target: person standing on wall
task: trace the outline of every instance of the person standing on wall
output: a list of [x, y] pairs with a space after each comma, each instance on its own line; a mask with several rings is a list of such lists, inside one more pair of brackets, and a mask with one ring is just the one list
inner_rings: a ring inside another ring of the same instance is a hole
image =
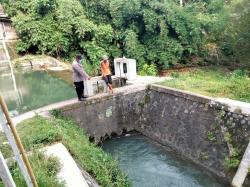
[[90, 78], [86, 72], [85, 72], [81, 63], [81, 62], [83, 59], [83, 55], [79, 54], [76, 57], [75, 61], [72, 64], [73, 76], [73, 80], [75, 87], [79, 102], [80, 101], [82, 101], [86, 99], [87, 97], [84, 96], [84, 81], [89, 80], [90, 80]]
[[109, 93], [113, 94], [112, 81], [110, 66], [108, 58], [107, 54], [106, 56], [105, 54], [102, 58], [102, 60], [100, 64], [100, 65], [102, 76], [109, 89]]

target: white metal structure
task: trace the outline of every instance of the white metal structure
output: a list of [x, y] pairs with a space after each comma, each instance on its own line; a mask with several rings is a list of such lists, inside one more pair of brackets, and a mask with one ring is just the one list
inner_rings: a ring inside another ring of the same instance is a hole
[[126, 79], [129, 81], [131, 81], [136, 79], [137, 78], [136, 65], [136, 60], [134, 59], [128, 59], [124, 57], [122, 58], [118, 58], [114, 59], [115, 76], [118, 77], [128, 78]]
[[14, 138], [10, 129], [6, 123], [2, 123], [2, 128], [5, 134], [15, 156], [15, 160], [16, 160], [21, 172], [24, 177], [26, 183], [28, 187], [33, 187], [33, 185], [31, 179], [29, 175], [26, 167], [21, 155]]
[[1, 152], [0, 150], [0, 179], [1, 177], [3, 182], [6, 187], [16, 187], [16, 186], [12, 177], [9, 170], [5, 160]]

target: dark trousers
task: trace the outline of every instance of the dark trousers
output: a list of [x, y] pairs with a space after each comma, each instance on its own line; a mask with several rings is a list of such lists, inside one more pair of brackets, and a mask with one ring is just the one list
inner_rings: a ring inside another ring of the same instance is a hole
[[78, 98], [79, 99], [83, 97], [84, 90], [84, 86], [83, 81], [79, 82], [74, 82], [75, 87]]

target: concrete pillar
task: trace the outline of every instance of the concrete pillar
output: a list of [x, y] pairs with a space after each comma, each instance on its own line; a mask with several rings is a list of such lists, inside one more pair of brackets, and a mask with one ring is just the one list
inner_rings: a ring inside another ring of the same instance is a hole
[[103, 87], [103, 91], [104, 93], [108, 92], [108, 88], [104, 80], [103, 81], [101, 77], [94, 77], [90, 80], [86, 81], [84, 81], [84, 95], [90, 97], [94, 95], [95, 95], [95, 91], [99, 90], [98, 89], [98, 86]]
[[93, 81], [89, 80], [85, 81], [84, 82], [84, 95], [88, 96], [89, 97], [94, 95], [93, 85]]
[[245, 152], [240, 164], [236, 173], [233, 179], [232, 184], [233, 187], [240, 187], [242, 186], [249, 171], [250, 167], [250, 141], [248, 145], [248, 146]]

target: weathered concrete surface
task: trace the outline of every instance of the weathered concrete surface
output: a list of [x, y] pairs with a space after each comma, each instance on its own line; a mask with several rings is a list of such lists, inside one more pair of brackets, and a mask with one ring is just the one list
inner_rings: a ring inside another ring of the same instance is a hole
[[165, 145], [170, 145], [185, 156], [196, 162], [197, 162], [215, 174], [226, 179], [225, 158], [230, 156], [230, 145], [239, 151], [242, 156], [248, 144], [250, 136], [250, 119], [248, 111], [250, 108], [250, 104], [241, 102], [238, 106], [231, 100], [225, 101], [227, 100], [216, 99], [189, 92], [174, 89], [156, 85], [152, 85], [146, 94], [147, 99], [143, 109], [140, 126], [137, 130]]
[[10, 22], [2, 21], [1, 19], [0, 23], [1, 27], [0, 25], [0, 39], [3, 40], [1, 39], [10, 40], [17, 40], [18, 38], [18, 36], [15, 30]]
[[49, 70], [53, 71], [66, 70], [71, 70], [71, 64], [69, 63], [62, 62], [55, 58], [49, 56], [43, 55], [25, 55], [25, 56], [18, 58], [17, 57], [14, 61], [13, 59], [13, 65], [18, 68], [26, 71], [35, 70]]
[[[147, 85], [135, 85], [118, 89], [113, 96], [105, 95], [96, 98], [90, 99], [85, 102], [64, 106], [60, 109], [65, 116], [73, 118], [89, 135], [98, 141], [113, 134], [120, 134], [125, 130], [136, 130], [164, 145], [171, 146], [180, 153], [207, 169], [219, 177], [226, 179], [226, 175], [224, 165], [225, 158], [230, 155], [229, 144], [236, 145], [235, 148], [239, 148], [244, 151], [247, 145], [246, 142], [250, 136], [250, 130], [248, 124], [250, 120], [248, 115], [237, 113], [239, 110], [234, 111], [230, 110], [230, 103], [220, 102], [212, 98], [189, 92], [182, 91], [157, 85], [152, 85], [147, 89]], [[226, 133], [230, 133], [232, 139], [229, 143], [226, 139]], [[242, 142], [237, 146], [237, 141]], [[245, 132], [243, 137], [241, 132]]]
[[[79, 102], [77, 98], [73, 98], [75, 99], [72, 99], [56, 103], [51, 104], [37, 109], [33, 110], [17, 116], [12, 119], [12, 120], [15, 125], [23, 121], [31, 118], [37, 116], [35, 115], [40, 115], [44, 116], [49, 115], [49, 111], [63, 108], [64, 107], [70, 107], [76, 104], [79, 104], [83, 102]], [[90, 101], [103, 98], [104, 101], [105, 99], [106, 98], [115, 97], [118, 95], [122, 94], [126, 95], [130, 93], [130, 89], [131, 90], [134, 92], [141, 91], [146, 89], [146, 86], [144, 85], [129, 85], [131, 86], [122, 87], [118, 89], [114, 89], [114, 93], [115, 94], [111, 95], [107, 93], [101, 93], [91, 97], [87, 98], [86, 101]]]
[[86, 181], [89, 187], [100, 187], [100, 186], [92, 176], [84, 170], [78, 165], [78, 167], [81, 171], [81, 173]]
[[102, 137], [110, 136], [113, 134], [122, 134], [123, 130], [129, 131], [134, 130], [134, 125], [140, 122], [141, 108], [139, 104], [144, 98], [145, 86], [130, 86], [121, 88], [116, 90], [114, 95], [108, 95], [106, 94], [102, 97], [98, 97], [92, 98], [84, 102], [79, 102], [72, 105], [65, 106], [60, 109], [64, 116], [72, 118], [84, 129], [90, 137], [94, 137], [96, 141], [100, 141]]
[[60, 181], [64, 182], [64, 185], [67, 187], [88, 187], [88, 185], [86, 181], [83, 177], [81, 173], [81, 172], [77, 166], [76, 162], [75, 162], [70, 154], [63, 144], [59, 143], [45, 148], [45, 151], [46, 155], [56, 157], [59, 161], [61, 165], [61, 168], [58, 174], [57, 175]]
[[228, 107], [228, 111], [236, 113], [239, 113], [239, 110], [241, 114], [246, 114], [246, 115], [250, 114], [250, 104], [245, 102], [238, 101], [226, 98], [215, 98], [217, 99], [213, 99], [217, 102], [223, 105], [229, 106]]
[[66, 105], [71, 105], [78, 102], [77, 99], [73, 99], [65, 101], [52, 104], [35, 110], [33, 110], [29, 112], [25, 113], [15, 117], [12, 119], [14, 124], [16, 125], [17, 124], [27, 119], [29, 119], [36, 116], [37, 115], [45, 115], [49, 113], [49, 111], [56, 109], [58, 109]]
[[249, 171], [250, 167], [250, 143], [249, 143], [247, 148], [245, 152], [241, 162], [235, 176], [234, 177], [232, 182], [232, 186], [235, 187], [240, 187], [242, 186]]
[[216, 137], [216, 144], [208, 140], [208, 134], [216, 123], [216, 110], [209, 106], [210, 98], [203, 96], [168, 88], [160, 86], [153, 85], [147, 92], [142, 114], [140, 124], [136, 129], [140, 132], [164, 145], [172, 146], [173, 148], [186, 157], [202, 165], [217, 175], [225, 177], [223, 170], [222, 161], [227, 153], [227, 146], [223, 139], [223, 136], [220, 135]]

